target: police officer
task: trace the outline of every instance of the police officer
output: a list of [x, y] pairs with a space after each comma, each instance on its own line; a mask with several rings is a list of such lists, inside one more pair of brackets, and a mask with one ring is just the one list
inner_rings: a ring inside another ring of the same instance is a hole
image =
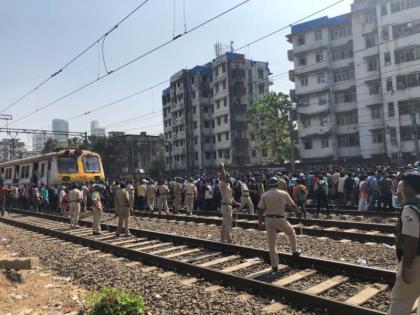
[[102, 205], [100, 193], [100, 189], [101, 189], [99, 185], [94, 185], [94, 191], [91, 196], [92, 201], [93, 205], [93, 218], [92, 227], [93, 235], [101, 235], [101, 230], [100, 223], [103, 211], [103, 207]]
[[77, 184], [72, 184], [71, 188], [73, 189], [69, 192], [69, 204], [71, 219], [71, 228], [77, 228], [77, 224], [78, 224], [81, 207], [82, 197], [81, 191], [78, 188]]
[[221, 174], [219, 178], [219, 188], [221, 195], [222, 200], [221, 201], [222, 222], [221, 229], [221, 242], [232, 243], [232, 204], [236, 203], [233, 198], [232, 191], [232, 187], [230, 182], [230, 178], [229, 174], [225, 170], [223, 161], [220, 165]]
[[120, 188], [118, 191], [118, 200], [119, 208], [118, 225], [116, 233], [116, 237], [120, 236], [122, 230], [123, 224], [124, 226], [124, 232], [125, 236], [130, 236], [130, 233], [128, 227], [129, 217], [130, 215], [129, 196], [128, 192], [124, 183], [122, 183], [121, 185], [120, 183]]
[[400, 263], [397, 273], [396, 281], [392, 291], [390, 308], [388, 312], [389, 315], [409, 315], [417, 298], [420, 296], [420, 245], [419, 238], [420, 229], [419, 225], [420, 213], [420, 173], [414, 172], [407, 172], [402, 177], [402, 193], [405, 204], [403, 208], [399, 222], [399, 229], [400, 233], [397, 236], [397, 252]]
[[133, 184], [133, 181], [130, 181], [127, 187], [127, 189], [129, 196], [129, 205], [131, 209], [134, 209], [134, 203], [136, 190]]
[[176, 213], [180, 210], [181, 206], [182, 198], [181, 199], [182, 189], [181, 180], [178, 176], [175, 180], [174, 187], [174, 200], [173, 205], [174, 213]]
[[169, 192], [169, 188], [168, 187], [164, 181], [162, 181], [160, 186], [159, 189], [159, 195], [161, 199], [159, 210], [159, 214], [161, 214], [162, 209], [166, 214], [169, 214], [168, 201]]
[[294, 211], [299, 215], [301, 215], [300, 209], [298, 209], [288, 193], [279, 187], [280, 183], [279, 179], [276, 177], [272, 177], [268, 181], [269, 190], [262, 195], [259, 203], [258, 208], [264, 211], [268, 245], [269, 246], [270, 258], [273, 271], [277, 271], [278, 269], [279, 259], [276, 248], [276, 243], [277, 233], [279, 230], [285, 233], [288, 237], [290, 242], [293, 255], [296, 257], [300, 255], [300, 251], [297, 250], [297, 244], [295, 231], [289, 222], [285, 219], [285, 209], [286, 205], [291, 206]]
[[192, 215], [192, 214], [194, 207], [194, 201], [197, 195], [197, 189], [193, 182], [193, 178], [189, 178], [188, 183], [186, 186], [185, 197], [185, 201], [187, 212], [188, 215]]
[[146, 194], [147, 198], [147, 206], [150, 211], [153, 212], [155, 206], [156, 196], [157, 189], [153, 181], [150, 181], [147, 186]]
[[119, 207], [118, 202], [118, 192], [120, 188], [120, 185], [118, 181], [116, 181], [112, 186], [112, 191], [114, 202], [115, 216], [118, 216]]
[[238, 211], [243, 209], [244, 207], [248, 207], [249, 214], [253, 215], [254, 213], [254, 206], [250, 197], [250, 192], [248, 186], [243, 179], [239, 183], [241, 191], [241, 197], [240, 199], [241, 203]]

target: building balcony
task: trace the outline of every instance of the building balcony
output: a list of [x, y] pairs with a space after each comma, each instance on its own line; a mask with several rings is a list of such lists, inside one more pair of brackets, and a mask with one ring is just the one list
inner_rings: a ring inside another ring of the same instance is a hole
[[304, 52], [321, 49], [322, 48], [327, 48], [328, 46], [328, 42], [326, 38], [320, 41], [314, 41], [308, 42], [304, 45], [300, 46], [294, 46], [292, 53], [295, 55]]
[[246, 87], [242, 85], [234, 85], [232, 88], [232, 92], [234, 96], [241, 96], [246, 94]]
[[328, 61], [323, 61], [323, 62], [307, 65], [303, 66], [299, 66], [294, 69], [294, 72], [295, 76], [312, 72], [317, 72], [319, 71], [328, 69], [329, 67]]
[[236, 69], [232, 69], [231, 72], [232, 79], [242, 80], [245, 79], [245, 73], [246, 75], [245, 69], [239, 68], [234, 68]]
[[287, 53], [288, 59], [291, 63], [292, 62], [294, 61], [294, 53], [292, 48], [290, 51], [289, 49]]
[[294, 82], [295, 82], [295, 71], [293, 70], [289, 70], [289, 74], [288, 72], [289, 77], [289, 81]]

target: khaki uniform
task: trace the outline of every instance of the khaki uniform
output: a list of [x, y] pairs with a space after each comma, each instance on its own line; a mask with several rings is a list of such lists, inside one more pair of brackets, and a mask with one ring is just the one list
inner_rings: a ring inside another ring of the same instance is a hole
[[[388, 312], [389, 315], [409, 315], [417, 298], [420, 297], [420, 257], [418, 253], [411, 267], [412, 273], [411, 284], [408, 284], [403, 281], [401, 276], [402, 272], [402, 263], [404, 259], [404, 255], [398, 269], [397, 274], [396, 281], [392, 291], [390, 308]], [[419, 219], [417, 214], [414, 210], [407, 206], [405, 206], [401, 214], [402, 230], [402, 235], [410, 236], [415, 238], [419, 238]], [[420, 314], [419, 305], [417, 308], [417, 314]]]
[[196, 186], [192, 183], [188, 183], [186, 186], [185, 201], [187, 212], [190, 215], [192, 215], [192, 213], [194, 206], [194, 200], [197, 193]]
[[114, 201], [115, 214], [118, 215], [119, 208], [118, 201], [118, 192], [120, 188], [120, 186], [118, 185], [113, 185], [112, 188], [112, 190]]
[[248, 207], [249, 214], [254, 214], [254, 206], [250, 197], [249, 189], [246, 183], [240, 182], [241, 190], [241, 202], [239, 210], [242, 210], [245, 206]]
[[100, 232], [101, 230], [100, 224], [102, 215], [103, 213], [103, 207], [101, 201], [100, 194], [98, 191], [94, 191], [92, 194], [93, 212], [93, 219], [92, 228], [93, 232]]
[[146, 194], [147, 198], [147, 205], [149, 210], [152, 211], [154, 210], [155, 205], [157, 188], [156, 187], [154, 184], [151, 184], [147, 186]]
[[129, 205], [131, 209], [134, 209], [134, 202], [135, 198], [136, 190], [133, 185], [132, 186], [131, 184], [127, 186], [127, 189], [129, 197]]
[[160, 201], [159, 214], [160, 214], [162, 210], [166, 213], [168, 214], [169, 213], [168, 200], [169, 192], [169, 188], [167, 187], [168, 186], [164, 184], [160, 186], [159, 191]]
[[182, 206], [181, 204], [182, 200], [181, 196], [182, 190], [182, 186], [179, 182], [175, 182], [174, 185], [174, 203], [173, 205], [174, 211], [178, 211], [181, 207]]
[[230, 185], [221, 180], [219, 183], [219, 187], [222, 199], [221, 204], [222, 219], [221, 232], [221, 242], [225, 242], [230, 243], [232, 242], [232, 203], [233, 199], [232, 194], [232, 189]]
[[130, 214], [129, 201], [129, 195], [127, 190], [125, 189], [120, 189], [119, 188], [117, 198], [118, 196], [119, 212], [118, 221], [118, 225], [116, 233], [117, 236], [121, 234], [122, 228], [124, 224], [124, 233], [127, 237], [130, 233], [128, 227], [128, 223]]
[[265, 215], [265, 224], [270, 255], [270, 258], [272, 267], [277, 268], [279, 263], [279, 258], [277, 252], [276, 244], [277, 232], [280, 231], [284, 232], [288, 236], [291, 246], [292, 252], [296, 252], [297, 248], [296, 235], [294, 230], [290, 223], [285, 219], [285, 209], [286, 205], [292, 205], [294, 204], [290, 196], [287, 192], [276, 188], [272, 188], [263, 194], [259, 203], [258, 207], [264, 211]]
[[69, 193], [69, 204], [71, 220], [71, 227], [73, 228], [77, 227], [77, 226], [79, 219], [81, 207], [80, 201], [81, 199], [81, 192], [76, 188], [72, 189]]

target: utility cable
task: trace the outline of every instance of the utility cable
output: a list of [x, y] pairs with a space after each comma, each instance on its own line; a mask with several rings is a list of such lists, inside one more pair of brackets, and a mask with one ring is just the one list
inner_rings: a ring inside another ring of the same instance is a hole
[[47, 78], [10, 104], [0, 110], [0, 114], [9, 109], [31, 94], [52, 79], [63, 72], [63, 71], [77, 60], [93, 47], [99, 43], [103, 39], [117, 28], [137, 11], [146, 4], [150, 0], [145, 0], [135, 8], [132, 11], [116, 24], [107, 32], [92, 43], [69, 61], [56, 71]]
[[18, 118], [17, 120], [13, 121], [13, 124], [18, 122], [40, 111], [49, 107], [70, 96], [73, 95], [95, 83], [125, 68], [143, 58], [164, 47], [179, 39], [181, 37], [192, 32], [197, 30], [213, 21], [230, 12], [245, 4], [251, 0], [244, 0], [238, 4], [224, 11], [209, 19], [208, 19], [187, 31], [185, 34], [179, 34], [173, 38], [164, 42], [156, 47], [129, 61], [119, 66], [113, 70], [111, 70], [106, 73], [98, 78], [91, 81], [81, 86], [59, 98], [51, 102], [44, 105], [38, 109]]

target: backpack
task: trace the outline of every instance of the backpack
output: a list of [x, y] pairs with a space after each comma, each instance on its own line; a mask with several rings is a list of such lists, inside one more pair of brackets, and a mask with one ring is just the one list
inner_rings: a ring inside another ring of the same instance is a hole
[[318, 196], [323, 197], [327, 196], [326, 195], [324, 187], [328, 184], [327, 183], [324, 179], [320, 179], [317, 183], [318, 186], [317, 191]]
[[304, 186], [300, 186], [302, 187], [299, 187], [298, 198], [298, 200], [303, 202], [304, 201], [306, 200], [307, 194], [306, 190]]

